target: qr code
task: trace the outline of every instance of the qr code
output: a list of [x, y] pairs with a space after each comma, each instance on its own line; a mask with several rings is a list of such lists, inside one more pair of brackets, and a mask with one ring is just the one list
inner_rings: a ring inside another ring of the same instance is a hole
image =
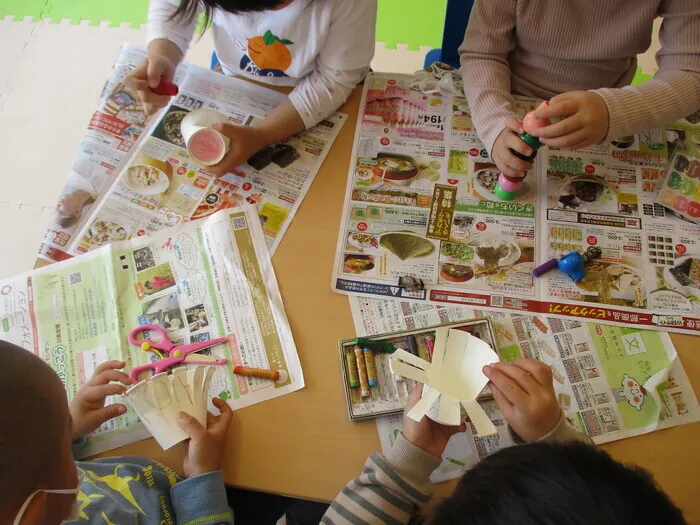
[[491, 298], [491, 306], [498, 307], [503, 307], [503, 302], [504, 296], [500, 295], [492, 295]]
[[246, 219], [243, 215], [238, 217], [233, 217], [231, 221], [232, 225], [232, 226], [235, 231], [245, 229], [247, 228], [247, 224]]
[[70, 273], [69, 278], [71, 286], [72, 285], [77, 285], [82, 284], [83, 280], [83, 277], [81, 272], [77, 271], [77, 272]]

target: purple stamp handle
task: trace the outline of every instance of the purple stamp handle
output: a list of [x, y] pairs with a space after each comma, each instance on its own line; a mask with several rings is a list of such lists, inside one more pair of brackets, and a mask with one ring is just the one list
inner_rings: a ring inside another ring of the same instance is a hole
[[538, 277], [558, 267], [558, 259], [550, 259], [533, 270], [533, 276]]

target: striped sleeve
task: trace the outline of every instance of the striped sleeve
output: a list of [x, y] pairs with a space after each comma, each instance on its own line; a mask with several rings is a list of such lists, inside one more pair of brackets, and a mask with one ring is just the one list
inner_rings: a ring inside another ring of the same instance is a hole
[[408, 524], [413, 515], [432, 497], [432, 486], [429, 477], [433, 470], [439, 466], [441, 459], [433, 456], [414, 446], [401, 435], [387, 456], [377, 453], [369, 457], [360, 476], [346, 485], [333, 502], [321, 521], [321, 525], [359, 525], [375, 523], [394, 525]]

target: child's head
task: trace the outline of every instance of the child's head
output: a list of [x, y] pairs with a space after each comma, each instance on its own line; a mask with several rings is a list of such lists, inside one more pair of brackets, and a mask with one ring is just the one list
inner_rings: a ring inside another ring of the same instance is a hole
[[38, 490], [64, 490], [75, 489], [79, 482], [78, 471], [71, 453], [71, 420], [64, 387], [56, 373], [40, 359], [31, 353], [7, 342], [0, 341], [0, 495], [0, 523], [13, 523], [17, 514], [27, 499], [34, 494], [24, 512], [21, 523], [59, 524], [70, 515], [76, 498], [76, 494], [59, 494], [43, 492], [34, 493]]
[[248, 12], [257, 12], [269, 10], [277, 10], [285, 7], [295, 0], [180, 0], [180, 5], [172, 18], [182, 17], [186, 20], [193, 20], [200, 5], [204, 7], [207, 20], [211, 20], [213, 11], [217, 8], [230, 13], [237, 14]]
[[436, 508], [431, 524], [436, 525], [558, 525], [602, 525], [660, 523], [667, 525], [680, 525], [686, 523], [681, 512], [659, 488], [649, 473], [640, 468], [626, 466], [614, 460], [602, 450], [579, 442], [562, 444], [538, 443], [504, 449], [487, 458], [464, 475], [454, 493]]

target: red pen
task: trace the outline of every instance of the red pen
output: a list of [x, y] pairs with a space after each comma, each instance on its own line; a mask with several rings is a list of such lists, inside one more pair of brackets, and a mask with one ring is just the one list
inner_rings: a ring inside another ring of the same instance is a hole
[[164, 78], [161, 78], [161, 82], [157, 87], [153, 88], [149, 88], [151, 92], [158, 95], [175, 96], [179, 93], [179, 89], [177, 85], [173, 83], [168, 81]]

